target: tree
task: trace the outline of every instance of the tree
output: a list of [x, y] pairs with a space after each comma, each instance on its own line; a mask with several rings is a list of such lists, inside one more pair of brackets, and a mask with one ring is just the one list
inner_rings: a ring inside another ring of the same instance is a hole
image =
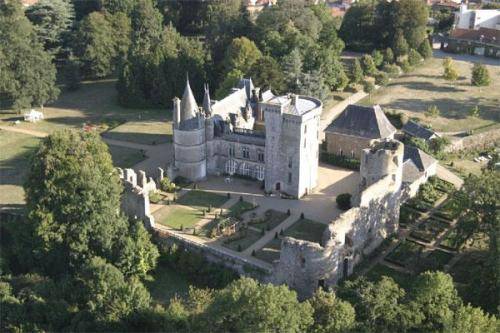
[[446, 57], [443, 61], [443, 71], [444, 69], [443, 77], [445, 80], [452, 81], [456, 81], [458, 78], [458, 73], [454, 66], [453, 61], [450, 57]]
[[423, 60], [421, 55], [414, 49], [410, 49], [408, 55], [408, 61], [410, 65], [411, 66], [415, 66], [421, 62]]
[[321, 100], [325, 100], [328, 95], [328, 90], [327, 86], [324, 81], [324, 80], [319, 71], [313, 71], [304, 73], [300, 79], [300, 83], [298, 89], [299, 93], [303, 95], [316, 97]]
[[115, 70], [114, 62], [117, 56], [117, 52], [115, 48], [115, 44], [113, 38], [114, 31], [110, 23], [106, 19], [104, 15], [98, 12], [93, 12], [80, 21], [74, 38], [75, 42], [74, 52], [82, 64], [82, 70], [85, 76], [93, 78], [101, 78], [109, 75]]
[[155, 51], [161, 45], [163, 29], [162, 19], [162, 15], [154, 5], [152, 0], [137, 0], [135, 5], [130, 15], [133, 33], [132, 36], [132, 48], [131, 53], [136, 56], [147, 55]]
[[301, 303], [297, 300], [295, 292], [291, 291], [285, 286], [274, 286], [270, 284], [259, 284], [254, 280], [247, 278], [242, 278], [233, 282], [225, 288], [215, 292], [213, 301], [207, 307], [201, 319], [204, 327], [209, 327], [215, 331], [251, 331], [258, 332], [267, 331], [304, 332], [313, 322], [311, 305], [306, 302]]
[[82, 270], [78, 275], [77, 280], [82, 286], [81, 301], [84, 305], [84, 309], [90, 313], [97, 321], [112, 322], [116, 322], [127, 317], [134, 312], [149, 307], [151, 300], [148, 292], [141, 282], [136, 279], [125, 279], [121, 272], [115, 267], [99, 257], [93, 257], [90, 262], [82, 268]]
[[379, 68], [381, 67], [384, 61], [384, 54], [379, 50], [373, 50], [371, 55], [373, 59], [373, 61], [376, 67]]
[[386, 48], [384, 52], [384, 62], [387, 64], [392, 64], [394, 61], [394, 54], [391, 48]]
[[401, 31], [397, 31], [392, 45], [392, 50], [393, 50], [396, 57], [400, 57], [406, 55], [408, 52], [409, 46], [402, 32]]
[[371, 93], [375, 90], [375, 86], [374, 83], [370, 80], [364, 80], [363, 83], [363, 91], [368, 94], [369, 94], [371, 99]]
[[56, 99], [59, 93], [55, 83], [56, 79], [56, 69], [52, 62], [52, 58], [43, 48], [36, 36], [32, 25], [26, 17], [20, 4], [16, 1], [9, 1], [0, 4], [0, 48], [0, 107], [13, 107], [16, 111], [36, 105], [41, 106]]
[[498, 328], [498, 320], [496, 320], [494, 316], [486, 314], [479, 308], [476, 308], [469, 305], [465, 305], [460, 307], [454, 314], [454, 319], [449, 323], [445, 329], [445, 332], [449, 333], [456, 332], [492, 333], [497, 332]]
[[424, 39], [420, 45], [418, 49], [418, 51], [423, 58], [426, 59], [432, 57], [433, 52], [429, 41], [426, 39]]
[[344, 71], [344, 67], [338, 56], [335, 55], [335, 53], [328, 49], [325, 49], [320, 52], [322, 60], [319, 62], [321, 63], [320, 68], [321, 75], [322, 75], [327, 86], [332, 90], [343, 90], [348, 83], [348, 79]]
[[361, 60], [363, 68], [363, 71], [365, 75], [371, 76], [373, 77], [377, 72], [376, 64], [371, 56], [367, 54], [366, 54], [362, 56]]
[[68, 35], [74, 23], [74, 17], [75, 15], [73, 6], [71, 2], [67, 0], [41, 0], [26, 9], [25, 13], [29, 20], [33, 23], [35, 31], [40, 41], [44, 46], [46, 50], [49, 50], [52, 54], [56, 54], [61, 51], [61, 48], [67, 44]]
[[425, 113], [425, 114], [427, 117], [431, 117], [434, 118], [439, 116], [440, 115], [440, 111], [436, 105], [430, 105]]
[[383, 86], [387, 86], [387, 85], [389, 82], [389, 77], [387, 73], [383, 72], [380, 72], [376, 74], [375, 79], [375, 83], [378, 85]]
[[28, 214], [35, 235], [34, 254], [41, 268], [51, 276], [58, 276], [77, 271], [92, 257], [99, 256], [123, 268], [124, 273], [141, 275], [153, 268], [157, 255], [156, 250], [150, 245], [146, 235], [136, 226], [131, 227], [131, 234], [123, 232], [129, 229], [129, 222], [119, 211], [122, 187], [117, 173], [113, 166], [107, 146], [101, 140], [97, 134], [65, 130], [54, 133], [43, 140], [33, 158], [25, 185]]
[[236, 86], [239, 81], [244, 75], [241, 71], [235, 69], [227, 73], [226, 77], [219, 86], [219, 87], [216, 92], [216, 98], [221, 99], [228, 95], [229, 91]]
[[122, 13], [126, 15], [129, 15], [132, 11], [134, 7], [135, 1], [133, 0], [100, 0], [102, 8], [111, 14]]
[[243, 73], [247, 73], [252, 66], [262, 57], [262, 54], [253, 41], [252, 41], [245, 37], [233, 39], [226, 52], [224, 61], [223, 65], [227, 73], [233, 70], [237, 70]]
[[310, 328], [310, 332], [321, 333], [339, 333], [351, 330], [355, 324], [355, 311], [351, 304], [336, 297], [336, 295], [332, 292], [326, 292], [321, 289], [319, 289], [309, 301], [313, 309], [314, 325]]
[[[388, 30], [389, 28], [389, 34], [400, 35], [403, 37], [409, 48], [417, 49], [420, 45], [427, 37], [427, 33], [426, 31], [429, 14], [427, 5], [418, 0], [402, 0], [400, 1], [392, 2], [388, 5], [392, 8], [390, 15]], [[396, 49], [394, 49], [395, 53], [399, 55]]]
[[366, 51], [371, 50], [375, 47], [376, 35], [379, 32], [374, 28], [375, 14], [374, 5], [370, 2], [357, 2], [351, 5], [344, 16], [339, 32], [339, 35], [345, 43], [347, 48], [356, 51]]
[[282, 66], [283, 70], [289, 90], [293, 92], [297, 90], [300, 83], [300, 79], [303, 74], [302, 67], [303, 63], [302, 62], [302, 58], [299, 50], [295, 48], [287, 55], [282, 59]]
[[446, 327], [452, 323], [455, 311], [459, 309], [461, 301], [454, 286], [451, 276], [442, 272], [424, 272], [418, 276], [413, 286], [411, 295], [417, 307], [424, 317], [423, 321], [420, 325], [423, 330], [430, 331], [441, 331]]
[[131, 44], [131, 36], [132, 32], [131, 23], [130, 19], [122, 12], [118, 12], [114, 14], [106, 14], [105, 18], [108, 21], [113, 32], [112, 35], [113, 39], [114, 47], [116, 53], [114, 61], [113, 61], [116, 67], [119, 67], [126, 57]]
[[422, 321], [422, 315], [419, 310], [412, 303], [408, 304], [404, 303], [405, 297], [405, 291], [396, 284], [393, 279], [384, 275], [379, 282], [370, 282], [363, 278], [357, 279], [353, 281], [346, 281], [343, 285], [339, 286], [338, 296], [353, 305], [356, 311], [356, 318], [363, 329], [359, 329], [359, 331], [377, 332], [396, 332], [405, 331], [410, 328], [416, 327]]
[[261, 89], [272, 89], [277, 93], [284, 93], [286, 90], [286, 86], [285, 77], [277, 61], [273, 58], [269, 56], [263, 56], [262, 58], [258, 59], [250, 69], [249, 75], [257, 86], [261, 87]]
[[480, 110], [478, 105], [475, 106], [469, 110], [469, 116], [474, 117], [479, 117], [480, 113]]
[[484, 64], [479, 63], [475, 63], [472, 69], [471, 74], [471, 84], [475, 86], [488, 86], [490, 83], [490, 79], [488, 70]]
[[358, 58], [355, 58], [354, 61], [351, 71], [351, 82], [356, 83], [354, 84], [360, 83], [363, 79], [364, 75], [363, 74], [363, 70], [361, 66], [360, 62]]

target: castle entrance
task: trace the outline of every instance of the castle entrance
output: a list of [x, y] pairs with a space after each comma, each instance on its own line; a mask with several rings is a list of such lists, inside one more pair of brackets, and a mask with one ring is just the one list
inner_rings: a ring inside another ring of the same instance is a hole
[[280, 191], [281, 189], [281, 184], [282, 183], [278, 182], [275, 187], [276, 191]]

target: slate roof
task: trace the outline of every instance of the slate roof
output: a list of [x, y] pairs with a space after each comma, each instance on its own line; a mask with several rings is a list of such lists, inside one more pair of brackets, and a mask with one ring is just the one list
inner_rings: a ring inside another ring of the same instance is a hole
[[195, 99], [189, 83], [189, 79], [187, 79], [185, 89], [181, 101], [180, 106], [181, 110], [180, 111], [180, 122], [185, 121], [196, 117], [196, 113], [198, 109], [197, 103]]
[[407, 134], [411, 136], [427, 140], [431, 139], [434, 135], [438, 135], [433, 131], [431, 130], [426, 128], [420, 124], [411, 120], [410, 120], [402, 127], [402, 131]]
[[437, 162], [435, 159], [421, 150], [413, 146], [405, 145], [404, 149], [403, 164], [403, 181], [411, 183], [416, 180], [420, 178], [423, 173], [433, 164]]
[[374, 139], [386, 138], [392, 135], [396, 132], [396, 129], [387, 118], [379, 105], [368, 107], [352, 104], [347, 106], [345, 110], [325, 129], [325, 132], [336, 133]]

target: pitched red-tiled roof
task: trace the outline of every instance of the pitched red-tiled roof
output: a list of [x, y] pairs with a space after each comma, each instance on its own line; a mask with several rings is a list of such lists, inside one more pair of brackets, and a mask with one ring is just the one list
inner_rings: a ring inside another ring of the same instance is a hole
[[478, 41], [482, 41], [488, 43], [500, 44], [500, 30], [493, 29], [487, 28], [479, 28], [478, 30], [468, 29], [461, 29], [455, 28], [457, 29], [452, 30], [450, 34], [451, 38], [471, 40]]

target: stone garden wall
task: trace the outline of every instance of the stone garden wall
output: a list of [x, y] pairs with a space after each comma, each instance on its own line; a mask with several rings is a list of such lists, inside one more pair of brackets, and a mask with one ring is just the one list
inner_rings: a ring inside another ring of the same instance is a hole
[[454, 141], [446, 147], [445, 152], [454, 152], [467, 149], [486, 148], [494, 146], [500, 141], [500, 129], [496, 129], [464, 137]]

